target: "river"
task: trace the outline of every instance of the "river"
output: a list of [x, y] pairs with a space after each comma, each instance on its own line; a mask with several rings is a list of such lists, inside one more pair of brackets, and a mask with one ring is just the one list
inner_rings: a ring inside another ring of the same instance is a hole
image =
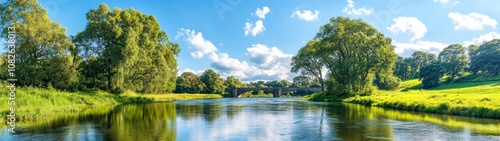
[[449, 140], [453, 141], [464, 140], [482, 140], [489, 141], [500, 140], [500, 120], [417, 113], [342, 103], [329, 103], [302, 101], [289, 98], [227, 98], [221, 99], [200, 100], [142, 104], [130, 104], [113, 107], [88, 110], [79, 115], [23, 127], [14, 134], [8, 133], [5, 125], [0, 135], [0, 141], [11, 141], [40, 140], [44, 141], [61, 140], [75, 141], [79, 140], [98, 141], [102, 140], [125, 141], [160, 141], [178, 140], [182, 141], [237, 140], [371, 140]]

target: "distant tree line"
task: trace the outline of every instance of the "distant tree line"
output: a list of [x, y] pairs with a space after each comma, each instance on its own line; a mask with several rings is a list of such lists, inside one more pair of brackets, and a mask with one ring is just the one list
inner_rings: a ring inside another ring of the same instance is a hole
[[457, 78], [467, 73], [490, 75], [498, 75], [500, 71], [500, 39], [495, 39], [490, 41], [486, 42], [481, 45], [472, 45], [465, 47], [460, 44], [452, 44], [442, 50], [437, 57], [433, 54], [419, 51], [414, 52], [411, 57], [405, 58], [399, 56], [394, 69], [394, 75], [403, 80], [417, 78], [421, 79], [424, 88], [432, 88], [438, 86], [441, 78], [447, 76], [446, 82], [451, 82]]
[[225, 79], [221, 78], [221, 76], [212, 69], [208, 69], [199, 76], [191, 72], [185, 72], [181, 74], [181, 76], [177, 77], [175, 93], [223, 93], [228, 88], [279, 88], [298, 87], [302, 88], [317, 87], [317, 88], [321, 87], [319, 83], [315, 80], [313, 80], [307, 76], [301, 75], [298, 76], [293, 79], [293, 83], [287, 80], [280, 80], [282, 81], [275, 80], [264, 82], [266, 81], [260, 81], [245, 83], [242, 82], [237, 78], [233, 76], [230, 76]]

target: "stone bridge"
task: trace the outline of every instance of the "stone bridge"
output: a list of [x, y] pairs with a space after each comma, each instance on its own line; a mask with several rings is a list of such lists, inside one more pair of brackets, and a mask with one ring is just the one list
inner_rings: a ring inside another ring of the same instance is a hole
[[242, 93], [248, 92], [251, 91], [259, 91], [261, 90], [265, 92], [266, 93], [273, 93], [273, 96], [276, 97], [281, 97], [282, 94], [287, 93], [293, 91], [303, 91], [316, 92], [320, 92], [323, 90], [320, 88], [227, 88], [226, 91], [228, 91], [236, 98], [240, 97]]

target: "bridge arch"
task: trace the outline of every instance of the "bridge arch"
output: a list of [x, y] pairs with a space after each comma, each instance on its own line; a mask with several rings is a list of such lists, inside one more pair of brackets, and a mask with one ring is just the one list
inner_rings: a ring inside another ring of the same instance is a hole
[[323, 90], [320, 88], [229, 88], [225, 90], [228, 91], [236, 98], [240, 97], [242, 93], [248, 92], [251, 91], [257, 91], [261, 90], [268, 93], [273, 93], [273, 97], [282, 97], [280, 96], [284, 93], [288, 93], [288, 92], [301, 90], [315, 92], [320, 92]]

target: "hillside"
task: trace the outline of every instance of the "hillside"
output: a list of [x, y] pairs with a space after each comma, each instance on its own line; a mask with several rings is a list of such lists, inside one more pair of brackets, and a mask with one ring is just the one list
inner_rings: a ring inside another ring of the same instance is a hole
[[425, 112], [447, 114], [476, 117], [493, 118], [500, 118], [500, 89], [500, 75], [494, 76], [468, 75], [455, 80], [451, 83], [442, 83], [436, 88], [425, 90], [420, 87], [422, 87], [418, 79], [414, 79], [403, 81], [399, 90], [393, 91], [379, 91], [370, 96], [365, 96], [349, 98], [342, 101], [347, 102], [368, 105], [405, 110]]

